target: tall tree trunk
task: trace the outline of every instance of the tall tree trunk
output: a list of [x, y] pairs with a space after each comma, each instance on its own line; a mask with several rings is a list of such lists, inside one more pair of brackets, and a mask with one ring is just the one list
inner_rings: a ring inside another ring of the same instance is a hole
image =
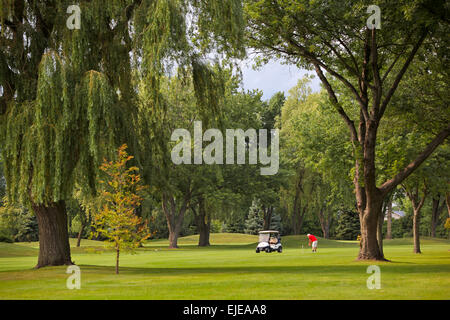
[[446, 195], [446, 202], [448, 213], [449, 219], [450, 217], [450, 192], [447, 192]]
[[[428, 34], [428, 29], [424, 31], [408, 55], [402, 67], [397, 74], [393, 82], [388, 90], [383, 90], [383, 79], [380, 75], [381, 68], [378, 59], [377, 29], [366, 29], [364, 49], [362, 53], [363, 62], [359, 79], [359, 90], [339, 74], [339, 80], [351, 90], [360, 107], [360, 117], [358, 130], [355, 125], [355, 121], [346, 113], [337, 95], [322, 69], [330, 72], [331, 68], [325, 65], [310, 52], [301, 47], [298, 54], [309, 61], [313, 65], [318, 76], [327, 92], [331, 102], [350, 130], [350, 136], [353, 147], [355, 162], [355, 176], [354, 181], [356, 197], [361, 226], [361, 238], [358, 259], [365, 260], [385, 260], [377, 242], [377, 232], [378, 218], [381, 213], [383, 199], [399, 185], [427, 159], [431, 154], [450, 134], [450, 124], [439, 133], [435, 137], [415, 159], [401, 170], [391, 179], [385, 182], [378, 188], [375, 161], [375, 151], [378, 126], [388, 106], [409, 66]], [[371, 77], [374, 85], [368, 86]], [[371, 99], [368, 98], [370, 89]]]
[[[139, 206], [135, 208], [134, 212], [137, 217], [142, 218], [142, 204], [139, 205]], [[141, 241], [138, 245], [139, 248], [143, 248], [144, 246], [142, 242]]]
[[272, 214], [273, 210], [273, 206], [268, 206], [267, 209], [264, 205], [263, 208], [264, 220], [264, 224], [263, 226], [264, 230], [269, 230], [271, 222]]
[[210, 244], [210, 232], [211, 220], [206, 209], [205, 205], [205, 201], [203, 197], [199, 198], [198, 208], [199, 206], [198, 214], [193, 210], [194, 212], [197, 225], [199, 234], [199, 239], [198, 246], [209, 246]]
[[413, 239], [414, 245], [413, 252], [416, 253], [421, 253], [420, 246], [420, 236], [419, 232], [420, 222], [420, 209], [414, 209], [413, 220]]
[[420, 232], [419, 234], [420, 226], [420, 216], [421, 210], [425, 202], [427, 194], [427, 188], [424, 184], [423, 195], [420, 200], [419, 189], [419, 184], [416, 184], [412, 191], [405, 186], [402, 186], [411, 202], [413, 209], [413, 241], [414, 245], [413, 252], [416, 253], [421, 253], [420, 246]]
[[78, 233], [77, 239], [77, 243], [76, 246], [79, 247], [80, 247], [82, 234], [84, 230], [85, 226], [84, 222], [83, 221], [80, 229]]
[[373, 214], [366, 214], [362, 218], [360, 217], [361, 228], [361, 232], [360, 251], [358, 255], [358, 260], [385, 260], [383, 254], [380, 250], [377, 237], [377, 233], [378, 217]]
[[387, 203], [383, 208], [381, 215], [379, 215], [378, 220], [377, 233], [377, 237], [379, 249], [383, 255], [384, 257], [383, 246], [383, 230], [384, 218], [386, 213], [387, 207], [386, 209]]
[[[378, 233], [379, 218], [382, 213], [383, 201], [387, 194], [383, 194], [376, 185], [375, 149], [378, 124], [376, 119], [371, 118], [364, 121], [360, 121], [360, 139], [355, 141], [355, 176], [354, 181], [358, 213], [359, 211], [361, 232], [360, 250], [357, 260], [386, 260], [381, 249], [380, 249], [377, 235]], [[363, 118], [363, 114], [360, 114], [361, 118]], [[357, 154], [362, 151], [362, 154]]]
[[162, 204], [163, 210], [165, 214], [168, 226], [169, 234], [169, 248], [178, 248], [177, 242], [181, 231], [185, 213], [187, 208], [188, 203], [190, 199], [190, 191], [186, 194], [185, 194], [180, 205], [180, 208], [178, 209], [173, 196], [165, 194], [163, 194]]
[[302, 208], [297, 207], [292, 213], [292, 222], [293, 232], [296, 236], [297, 235], [301, 234], [302, 225], [303, 225], [304, 218], [307, 208], [307, 206], [306, 206]]
[[367, 201], [366, 207], [362, 212], [359, 210], [361, 234], [360, 249], [357, 260], [378, 260], [385, 261], [383, 253], [380, 249], [378, 241], [377, 233], [378, 233], [379, 216], [382, 212], [382, 199], [375, 197], [375, 199], [371, 199], [371, 201]]
[[442, 197], [438, 194], [437, 196], [433, 198], [432, 205], [431, 227], [431, 237], [436, 237], [436, 229], [439, 222], [439, 219], [440, 215], [444, 208], [445, 204], [445, 199], [443, 199], [442, 203], [440, 202]]
[[174, 248], [178, 248], [178, 244], [177, 243], [179, 235], [179, 232], [176, 231], [169, 228], [169, 248], [174, 249]]
[[68, 265], [74, 264], [71, 260], [70, 247], [68, 235], [68, 225], [66, 209], [64, 200], [47, 205], [37, 204], [32, 204], [32, 208], [36, 215], [39, 229], [39, 251], [38, 262], [35, 268], [39, 268], [47, 266]]
[[115, 273], [118, 274], [119, 274], [119, 258], [120, 250], [117, 246], [116, 248], [116, 260]]
[[432, 206], [431, 225], [431, 237], [436, 237], [436, 228], [438, 220], [439, 212], [440, 196], [438, 195], [437, 197], [433, 197], [432, 202]]
[[298, 174], [298, 178], [295, 187], [295, 195], [293, 200], [292, 219], [293, 232], [297, 235], [301, 233], [301, 228], [303, 223], [303, 219], [308, 205], [302, 206], [302, 202], [301, 195], [303, 191], [302, 188], [303, 179], [305, 170], [302, 165], [299, 165]]
[[304, 219], [307, 209], [308, 206], [307, 205], [303, 207], [299, 215], [298, 222], [298, 233], [296, 234], [301, 234], [302, 227]]
[[413, 207], [413, 235], [414, 247], [413, 252], [416, 253], [421, 253], [420, 246], [420, 216], [421, 210], [424, 204], [427, 192], [425, 186], [424, 194], [421, 200], [420, 201], [418, 200], [419, 196], [418, 189], [416, 189], [416, 193], [414, 194], [409, 194]]
[[297, 187], [296, 189], [296, 193], [294, 197], [293, 204], [292, 213], [291, 218], [292, 216], [292, 221], [293, 233], [295, 234], [299, 234], [299, 229], [300, 229], [299, 225], [301, 222], [300, 214], [299, 205], [300, 200], [299, 195], [300, 192]]
[[[178, 239], [181, 232], [182, 220], [179, 216], [177, 220], [177, 221], [168, 224], [169, 230], [169, 248], [178, 248]], [[174, 212], [173, 215], [176, 215], [176, 212]]]
[[383, 252], [379, 246], [378, 237], [378, 232], [379, 218], [382, 214], [383, 196], [376, 190], [371, 190], [367, 187], [361, 187], [358, 182], [356, 185], [357, 203], [358, 213], [359, 211], [361, 233], [360, 250], [357, 259], [360, 260], [377, 260], [386, 261]]
[[323, 235], [323, 236], [325, 239], [329, 239], [329, 231], [332, 221], [332, 216], [329, 214], [328, 216], [325, 212], [325, 209], [323, 208], [319, 210], [318, 214], [319, 220], [321, 227]]
[[205, 223], [203, 227], [200, 230], [199, 237], [199, 241], [198, 246], [210, 246], [210, 240], [209, 242], [210, 236], [210, 223], [208, 222], [209, 223]]
[[329, 239], [329, 234], [330, 224], [328, 223], [327, 222], [323, 228], [322, 226], [323, 236], [325, 239]]
[[79, 215], [81, 223], [81, 227], [79, 232], [77, 236], [77, 247], [80, 247], [81, 243], [82, 235], [84, 231], [84, 230], [91, 222], [91, 216], [89, 212], [87, 210], [86, 213], [80, 204], [79, 206]]
[[387, 212], [387, 230], [386, 239], [392, 239], [392, 199], [390, 199], [388, 203]]
[[291, 221], [292, 231], [294, 235], [295, 235], [299, 234], [298, 219], [297, 215], [295, 211], [292, 211], [291, 217]]

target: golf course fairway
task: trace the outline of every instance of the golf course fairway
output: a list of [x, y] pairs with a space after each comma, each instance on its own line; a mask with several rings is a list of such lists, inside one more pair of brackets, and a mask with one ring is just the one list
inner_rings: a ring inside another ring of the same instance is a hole
[[[39, 269], [33, 269], [37, 261], [38, 243], [0, 243], [0, 299], [151, 299], [155, 300], [236, 299], [266, 300], [279, 299], [450, 299], [450, 240], [425, 238], [421, 240], [422, 254], [414, 254], [410, 238], [383, 241], [385, 256], [391, 262], [361, 262], [356, 260], [359, 247], [357, 241], [344, 241], [319, 239], [318, 253], [312, 253], [305, 235], [282, 237], [283, 253], [254, 253], [258, 237], [248, 234], [211, 234], [211, 247], [197, 247], [197, 235], [180, 238], [178, 249], [169, 249], [167, 240], [150, 240], [134, 254], [120, 254], [120, 274], [115, 274], [115, 253], [101, 242], [83, 239], [80, 248], [75, 247], [76, 239], [71, 239], [72, 260], [80, 267], [80, 289], [68, 289], [66, 283], [71, 274], [66, 273], [67, 266], [47, 267]], [[369, 289], [368, 280], [372, 273], [367, 273], [370, 265], [378, 265], [380, 272], [380, 289]]]

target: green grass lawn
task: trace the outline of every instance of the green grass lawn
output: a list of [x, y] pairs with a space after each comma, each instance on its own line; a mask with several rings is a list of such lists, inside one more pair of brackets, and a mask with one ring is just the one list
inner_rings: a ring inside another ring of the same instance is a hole
[[[81, 248], [74, 248], [75, 240], [71, 238], [72, 258], [81, 269], [81, 290], [70, 290], [66, 288], [66, 266], [32, 269], [37, 261], [38, 243], [0, 243], [0, 299], [223, 299], [450, 299], [450, 240], [422, 239], [422, 254], [412, 254], [412, 239], [385, 240], [384, 254], [392, 262], [363, 262], [355, 261], [358, 251], [358, 243], [354, 241], [338, 241], [319, 239], [318, 253], [312, 253], [307, 244], [306, 236], [287, 236], [282, 238], [284, 249], [283, 253], [255, 253], [257, 236], [237, 234], [211, 234], [211, 247], [197, 248], [198, 235], [181, 238], [179, 242], [180, 249], [167, 249], [168, 241], [160, 240], [150, 241], [134, 255], [126, 254], [121, 255], [119, 276], [114, 273], [115, 253], [107, 250], [101, 242], [83, 240]], [[366, 283], [368, 278], [367, 267], [372, 264], [378, 265], [381, 270], [381, 289], [368, 290]]]

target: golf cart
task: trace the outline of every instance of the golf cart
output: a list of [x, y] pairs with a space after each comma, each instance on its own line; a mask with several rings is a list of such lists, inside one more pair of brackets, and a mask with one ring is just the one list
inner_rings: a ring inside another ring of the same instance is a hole
[[264, 231], [260, 231], [259, 234], [259, 241], [256, 249], [256, 253], [259, 253], [260, 251], [264, 251], [268, 253], [275, 251], [281, 253], [282, 251], [281, 239], [278, 231], [272, 230], [268, 230]]

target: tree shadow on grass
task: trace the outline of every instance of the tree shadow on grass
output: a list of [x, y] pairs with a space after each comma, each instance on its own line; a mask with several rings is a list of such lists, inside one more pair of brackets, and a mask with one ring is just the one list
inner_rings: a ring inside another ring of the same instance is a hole
[[[306, 274], [318, 276], [326, 274], [365, 274], [367, 269], [367, 265], [327, 265], [319, 266], [315, 265], [311, 266], [278, 266], [234, 266], [214, 267], [172, 267], [168, 268], [154, 267], [142, 268], [144, 267], [120, 267], [120, 273], [123, 275], [134, 275], [138, 274], [149, 275], [163, 275], [167, 276], [176, 275], [181, 275], [185, 276], [189, 275], [208, 274], [228, 274], [232, 275], [245, 274], [275, 274], [279, 276], [283, 274]], [[407, 274], [416, 273], [449, 273], [449, 265], [395, 265], [386, 265], [381, 267], [381, 272], [385, 271], [391, 273]], [[112, 274], [116, 271], [114, 266], [86, 265], [79, 265], [83, 272], [90, 273], [97, 273]]]
[[147, 245], [139, 249], [139, 251], [144, 251], [167, 250], [219, 250], [227, 250], [231, 249], [236, 250], [242, 250], [255, 249], [258, 243], [251, 243], [249, 244], [236, 244], [230, 245], [222, 244], [206, 246], [202, 247], [195, 244], [183, 244], [176, 248], [169, 248], [168, 245]]

